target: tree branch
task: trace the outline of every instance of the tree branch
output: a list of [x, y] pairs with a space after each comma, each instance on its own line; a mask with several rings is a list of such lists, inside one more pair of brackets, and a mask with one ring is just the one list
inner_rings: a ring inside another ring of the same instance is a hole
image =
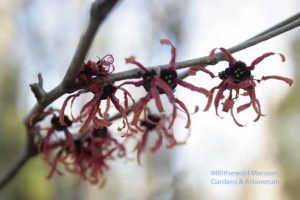
[[[300, 26], [300, 18], [296, 20], [295, 20], [289, 24], [278, 28], [269, 32], [263, 35], [260, 35], [232, 47], [228, 49], [229, 52], [234, 53], [245, 49], [265, 41], [295, 28]], [[219, 61], [223, 61], [225, 58], [223, 52], [218, 52], [220, 53], [216, 53], [214, 58], [211, 58], [208, 56], [203, 57], [184, 61], [178, 62], [176, 64], [176, 69], [181, 69], [196, 66], [216, 65]], [[136, 78], [140, 78], [142, 75], [142, 71], [139, 69], [134, 69], [128, 71], [112, 74], [105, 77], [104, 76], [104, 81], [109, 82], [119, 81], [122, 80]], [[166, 65], [162, 65], [151, 67], [149, 68], [156, 70], [157, 70], [161, 68], [165, 68], [169, 66], [169, 64], [164, 64]]]
[[[24, 123], [27, 128], [27, 145], [26, 150], [13, 164], [11, 168], [6, 172], [3, 175], [0, 179], [0, 190], [11, 180], [30, 158], [38, 154], [34, 142], [34, 134], [30, 133], [31, 125], [43, 110], [54, 101], [63, 95], [84, 88], [85, 86], [76, 81], [77, 75], [94, 38], [98, 28], [107, 15], [118, 1], [119, 0], [96, 0], [92, 6], [90, 15], [91, 15], [88, 26], [79, 43], [72, 60], [64, 77], [62, 82], [48, 93], [41, 92], [42, 84], [42, 80], [40, 76], [39, 81], [34, 87], [33, 92], [37, 98], [38, 102], [24, 118]], [[300, 14], [298, 14], [272, 27], [252, 38], [228, 49], [232, 53], [239, 51], [260, 43], [288, 31], [300, 26]], [[193, 66], [203, 66], [216, 64], [220, 61], [224, 60], [224, 55], [221, 53], [217, 53], [213, 59], [207, 56], [195, 59], [178, 62], [176, 64], [176, 68], [179, 69], [187, 68]], [[113, 82], [127, 79], [140, 78], [143, 74], [141, 70], [137, 69], [127, 71], [113, 74], [103, 77], [104, 82]], [[152, 67], [150, 68], [157, 70], [168, 67], [170, 65], [166, 64]], [[113, 117], [118, 117], [117, 115]]]
[[253, 37], [247, 40], [251, 40], [255, 38], [266, 34], [277, 29], [290, 24], [291, 23], [299, 19], [300, 17], [300, 13], [296, 13], [296, 14], [286, 19], [271, 27], [260, 33]]
[[38, 76], [38, 83], [36, 83], [30, 84], [31, 89], [37, 100], [37, 102], [41, 102], [40, 101], [46, 93], [44, 89], [43, 88], [43, 79], [41, 73], [39, 73]]
[[15, 177], [21, 168], [27, 163], [29, 159], [38, 154], [37, 150], [34, 143], [34, 134], [30, 132], [31, 126], [34, 121], [32, 118], [38, 119], [41, 112], [50, 104], [65, 93], [74, 91], [74, 83], [76, 79], [80, 69], [80, 67], [84, 61], [86, 55], [93, 41], [97, 31], [99, 27], [118, 1], [119, 0], [96, 0], [93, 4], [90, 11], [90, 17], [87, 29], [82, 36], [80, 40], [72, 60], [63, 79], [61, 83], [48, 93], [44, 91], [43, 86], [43, 80], [41, 74], [38, 75], [38, 83], [30, 84], [31, 89], [37, 99], [37, 103], [25, 117], [24, 116], [23, 122], [27, 129], [27, 142], [26, 149], [15, 161], [12, 165], [0, 178], [0, 190]]
[[85, 57], [88, 52], [96, 34], [99, 27], [102, 23], [106, 17], [118, 1], [119, 0], [96, 0], [92, 5], [90, 12], [90, 17], [87, 29], [86, 30], [82, 36], [80, 40], [72, 60], [65, 75], [61, 84], [63, 88], [70, 88], [76, 79], [80, 69], [80, 67], [84, 61]]
[[[68, 88], [64, 89], [61, 85], [59, 85], [48, 93], [44, 95], [43, 99], [37, 104], [33, 108], [25, 118], [24, 121], [27, 125], [31, 117], [37, 113], [41, 112], [44, 108], [63, 95], [67, 93], [70, 93], [79, 89], [83, 88], [84, 86], [77, 82], [76, 82]], [[295, 28], [300, 26], [300, 19], [296, 19], [291, 23], [274, 30], [270, 31], [263, 35], [257, 36], [253, 39], [248, 40], [239, 44], [228, 49], [232, 53], [234, 53], [247, 48], [255, 45], [272, 38]], [[200, 66], [213, 65], [225, 59], [223, 53], [219, 52], [221, 53], [216, 53], [214, 58], [210, 58], [209, 56], [178, 62], [176, 64], [176, 68], [179, 69], [187, 68], [193, 66]], [[114, 82], [123, 80], [127, 79], [140, 78], [144, 72], [138, 69], [133, 69], [123, 72], [115, 73], [107, 76], [102, 79], [106, 82]], [[168, 67], [168, 63], [164, 65], [162, 65], [151, 67], [149, 68], [156, 70]]]

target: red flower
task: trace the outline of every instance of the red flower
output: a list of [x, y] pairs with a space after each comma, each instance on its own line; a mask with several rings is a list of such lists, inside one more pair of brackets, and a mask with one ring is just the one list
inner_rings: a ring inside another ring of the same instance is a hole
[[106, 127], [102, 128], [96, 129], [88, 129], [86, 133], [81, 137], [75, 141], [76, 149], [76, 153], [71, 162], [66, 165], [67, 170], [73, 173], [81, 175], [80, 177], [91, 182], [93, 184], [100, 184], [100, 187], [104, 186], [105, 182], [105, 173], [109, 168], [107, 161], [125, 157], [126, 153], [125, 147], [115, 139], [113, 138]]
[[[234, 121], [238, 126], [244, 126], [237, 121], [233, 111], [234, 105], [239, 96], [240, 95], [249, 96], [250, 102], [237, 107], [237, 113], [245, 110], [252, 106], [257, 115], [257, 117], [253, 120], [257, 122], [262, 115], [260, 103], [256, 96], [255, 88], [256, 86], [256, 82], [259, 83], [263, 80], [273, 79], [280, 80], [285, 82], [291, 86], [294, 80], [285, 77], [273, 75], [269, 76], [263, 76], [260, 80], [254, 79], [252, 73], [256, 65], [265, 59], [265, 58], [275, 54], [272, 52], [266, 53], [258, 57], [252, 62], [250, 66], [247, 66], [244, 62], [235, 60], [229, 51], [224, 48], [219, 48], [224, 54], [229, 65], [223, 72], [219, 72], [218, 76], [222, 81], [218, 86], [214, 87], [210, 90], [211, 94], [209, 97], [208, 104], [204, 110], [208, 110], [213, 100], [213, 95], [216, 90], [218, 90], [215, 97], [214, 102], [215, 110], [218, 117], [218, 108], [220, 104], [222, 99], [224, 99], [224, 92], [228, 90], [229, 94], [222, 104], [223, 104], [222, 111], [226, 112], [230, 111]], [[195, 74], [195, 71], [202, 71], [208, 74], [212, 77], [216, 76], [208, 70], [202, 67], [192, 67], [191, 70], [191, 74]], [[210, 57], [214, 57], [215, 51], [218, 49], [213, 49], [210, 54]], [[285, 57], [281, 54], [279, 54], [283, 63], [285, 61]]]
[[163, 143], [164, 138], [167, 142], [167, 148], [171, 148], [175, 146], [180, 144], [184, 144], [186, 142], [179, 142], [175, 139], [173, 131], [168, 128], [167, 124], [171, 122], [170, 118], [169, 118], [164, 115], [157, 115], [145, 112], [144, 113], [144, 119], [140, 121], [140, 123], [138, 129], [141, 132], [134, 132], [129, 135], [135, 138], [139, 138], [139, 137], [141, 133], [141, 137], [138, 141], [135, 147], [135, 151], [137, 151], [137, 160], [140, 165], [141, 161], [141, 154], [146, 148], [149, 136], [152, 132], [157, 134], [158, 136], [157, 140], [156, 140], [154, 146], [150, 147], [150, 151], [153, 153], [157, 151]]
[[205, 95], [205, 96], [209, 96], [210, 93], [206, 89], [195, 86], [189, 83], [184, 81], [178, 77], [176, 70], [176, 62], [175, 64], [176, 56], [176, 49], [172, 43], [168, 40], [164, 39], [160, 40], [161, 44], [171, 45], [171, 58], [170, 63], [168, 68], [160, 69], [159, 73], [152, 69], [149, 69], [137, 61], [136, 61], [134, 57], [130, 57], [126, 59], [126, 63], [136, 64], [144, 73], [142, 77], [142, 80], [134, 82], [135, 81], [127, 81], [120, 85], [132, 84], [137, 87], [143, 86], [146, 91], [148, 92], [146, 96], [140, 99], [136, 106], [133, 108], [134, 116], [132, 121], [132, 125], [137, 126], [138, 121], [142, 112], [145, 111], [147, 103], [153, 98], [155, 102], [157, 109], [161, 114], [164, 110], [163, 105], [160, 98], [160, 94], [166, 94], [173, 108], [172, 119], [169, 128], [172, 126], [177, 115], [177, 109], [180, 108], [184, 111], [187, 116], [186, 128], [190, 128], [190, 115], [185, 105], [182, 101], [175, 97], [173, 93], [178, 84], [193, 91], [195, 91]]
[[[112, 55], [108, 55], [96, 63], [91, 62], [90, 60], [87, 64], [83, 64], [84, 68], [82, 72], [78, 77], [84, 77], [87, 79], [81, 78], [81, 80], [88, 81], [88, 88], [80, 90], [80, 91], [67, 97], [64, 102], [61, 109], [60, 122], [64, 125], [64, 115], [65, 109], [69, 101], [71, 101], [71, 109], [72, 111], [72, 106], [76, 98], [83, 94], [91, 92], [95, 96], [83, 106], [78, 117], [74, 117], [72, 113], [71, 114], [73, 121], [77, 122], [80, 121], [84, 123], [80, 129], [81, 133], [85, 132], [89, 126], [92, 121], [95, 129], [99, 128], [108, 127], [112, 124], [108, 120], [109, 114], [108, 114], [110, 107], [111, 101], [117, 110], [117, 111], [121, 113], [123, 120], [123, 127], [119, 128], [121, 131], [125, 126], [130, 127], [127, 119], [126, 112], [128, 108], [128, 95], [134, 103], [134, 100], [129, 92], [125, 89], [121, 87], [115, 87], [112, 83], [104, 84], [100, 77], [108, 74], [113, 72], [109, 67], [114, 67], [111, 60], [107, 61], [105, 58], [109, 58], [113, 59]], [[115, 95], [118, 89], [122, 91], [124, 95], [124, 106], [120, 104], [119, 100]], [[100, 106], [103, 100], [106, 100], [106, 107], [103, 113]]]
[[[109, 169], [107, 161], [125, 157], [126, 155], [126, 148], [114, 138], [111, 135], [106, 127], [97, 129], [93, 128], [87, 129], [85, 133], [76, 139], [68, 129], [73, 124], [66, 115], [65, 120], [66, 125], [62, 125], [59, 119], [55, 113], [51, 111], [49, 113], [54, 115], [51, 119], [51, 127], [46, 129], [47, 131], [46, 136], [40, 139], [38, 143], [38, 149], [43, 155], [44, 160], [51, 165], [51, 169], [47, 178], [51, 178], [55, 172], [59, 175], [63, 175], [63, 173], [58, 169], [60, 164], [68, 171], [78, 175], [85, 180], [87, 180], [94, 184], [99, 183], [102, 187], [105, 182], [105, 172]], [[65, 133], [65, 138], [60, 140], [54, 137], [61, 131]]]
[[[51, 109], [45, 113], [47, 114], [51, 114], [52, 115], [51, 122], [51, 126], [50, 128], [46, 128], [46, 136], [40, 139], [37, 145], [38, 146], [38, 150], [43, 153], [43, 159], [51, 165], [51, 170], [48, 176], [50, 179], [53, 175], [56, 171], [59, 175], [63, 175], [62, 174], [57, 168], [58, 163], [60, 162], [64, 163], [70, 154], [75, 154], [76, 150], [72, 133], [70, 132], [68, 128], [72, 125], [73, 122], [66, 116], [64, 116], [65, 125], [62, 125], [59, 120], [59, 118], [55, 113], [56, 110], [51, 110]], [[58, 133], [63, 131], [64, 135], [64, 142], [61, 140], [57, 140], [57, 133]], [[53, 160], [51, 160], [51, 154], [54, 150], [58, 148], [59, 147], [60, 148], [56, 153]]]
[[92, 79], [92, 78], [104, 76], [113, 72], [115, 69], [114, 64], [113, 66], [114, 59], [112, 55], [109, 54], [105, 56], [97, 62], [92, 61], [90, 60], [86, 63], [83, 64], [79, 73], [78, 77], [79, 81], [84, 82]]

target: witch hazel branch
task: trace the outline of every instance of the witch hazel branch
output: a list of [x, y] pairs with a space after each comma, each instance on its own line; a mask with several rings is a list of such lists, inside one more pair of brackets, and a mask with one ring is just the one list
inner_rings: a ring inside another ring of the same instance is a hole
[[[110, 168], [108, 163], [128, 157], [131, 151], [126, 144], [128, 140], [135, 141], [134, 150], [139, 164], [141, 164], [141, 154], [148, 150], [155, 153], [164, 143], [168, 149], [182, 144], [186, 141], [177, 141], [173, 128], [176, 118], [180, 115], [185, 118], [184, 128], [189, 129], [192, 124], [190, 114], [203, 114], [210, 109], [212, 102], [215, 109], [216, 115], [220, 117], [219, 112], [220, 104], [224, 113], [230, 113], [236, 126], [245, 126], [239, 122], [236, 115], [240, 112], [247, 112], [251, 107], [257, 116], [253, 121], [257, 121], [263, 116], [259, 100], [256, 95], [255, 89], [261, 81], [272, 79], [281, 81], [291, 86], [293, 82], [291, 79], [277, 75], [267, 75], [257, 79], [253, 74], [257, 65], [268, 57], [275, 55], [277, 53], [269, 52], [265, 53], [258, 57], [248, 66], [242, 61], [237, 61], [228, 50], [223, 47], [219, 48], [224, 55], [228, 65], [216, 75], [211, 72], [208, 67], [198, 66], [190, 66], [189, 71], [190, 76], [207, 76], [220, 79], [220, 84], [210, 89], [206, 89], [204, 85], [195, 85], [184, 80], [176, 72], [176, 48], [170, 40], [160, 39], [161, 44], [170, 46], [170, 62], [166, 68], [152, 69], [139, 62], [132, 56], [125, 59], [125, 63], [137, 66], [142, 72], [141, 78], [135, 81], [129, 80], [119, 84], [112, 82], [106, 82], [102, 79], [113, 73], [115, 68], [113, 56], [109, 54], [95, 62], [90, 60], [82, 64], [77, 80], [87, 87], [67, 96], [60, 109], [48, 110], [44, 115], [50, 115], [50, 126], [41, 128], [39, 121], [33, 125], [38, 132], [46, 131], [46, 136], [39, 137], [37, 144], [42, 157], [51, 167], [48, 177], [52, 177], [54, 174], [62, 175], [64, 171], [76, 174], [83, 179], [102, 186], [105, 182], [105, 172]], [[206, 101], [201, 102], [192, 109], [185, 105], [186, 99], [178, 96], [175, 91], [178, 86], [184, 87], [195, 94], [206, 97]], [[93, 97], [85, 102], [77, 116], [72, 113], [73, 105], [77, 98], [89, 92]], [[112, 124], [117, 122], [109, 120], [111, 108], [115, 110], [120, 114], [121, 121], [116, 130], [111, 129]], [[130, 85], [144, 88], [145, 96], [137, 98], [126, 89]], [[249, 98], [249, 103], [237, 105], [241, 95]], [[148, 139], [155, 131], [157, 139], [154, 144], [150, 144]], [[209, 57], [215, 58], [216, 48], [210, 52]], [[71, 115], [66, 115], [65, 109], [68, 105], [71, 111]], [[165, 107], [168, 103], [171, 108], [171, 113], [166, 112]], [[155, 108], [151, 108], [147, 105], [153, 100]], [[279, 53], [280, 61], [285, 62], [285, 57]], [[132, 116], [127, 115], [130, 103]], [[162, 103], [162, 96], [166, 96], [167, 102]], [[63, 136], [61, 140], [55, 140], [59, 134]], [[122, 93], [123, 99], [118, 98], [117, 93]], [[79, 137], [75, 138], [76, 132], [79, 132]], [[80, 127], [72, 130], [72, 126]], [[199, 108], [204, 107], [203, 113]], [[224, 95], [228, 90], [228, 97]]]
[[[105, 185], [106, 179], [106, 173], [111, 163], [117, 160], [131, 158], [133, 153], [139, 165], [142, 165], [142, 156], [145, 151], [155, 152], [164, 146], [169, 149], [185, 144], [185, 140], [179, 141], [176, 136], [176, 132], [173, 127], [179, 116], [185, 119], [183, 126], [186, 130], [186, 137], [192, 124], [191, 114], [204, 115], [213, 106], [217, 117], [221, 117], [219, 112], [230, 113], [233, 123], [239, 127], [245, 126], [238, 118], [239, 112], [256, 112], [255, 122], [259, 121], [263, 114], [259, 98], [256, 94], [256, 89], [262, 82], [271, 80], [280, 81], [292, 87], [293, 80], [276, 74], [267, 75], [260, 77], [255, 77], [255, 70], [260, 62], [267, 62], [270, 56], [277, 56], [284, 67], [285, 56], [281, 53], [269, 52], [261, 54], [248, 65], [232, 56], [235, 52], [243, 50], [300, 26], [300, 14], [295, 15], [272, 27], [254, 37], [228, 49], [221, 47], [215, 48], [204, 57], [180, 62], [176, 62], [177, 50], [174, 44], [168, 39], [161, 39], [159, 43], [170, 48], [170, 60], [168, 64], [152, 67], [129, 55], [125, 60], [125, 64], [136, 66], [136, 69], [123, 72], [115, 73], [114, 55], [108, 54], [96, 61], [89, 60], [84, 62], [85, 57], [100, 24], [118, 1], [114, 0], [96, 0], [92, 7], [89, 24], [80, 41], [78, 47], [65, 76], [61, 83], [51, 91], [47, 92], [43, 89], [43, 78], [39, 74], [39, 82], [30, 86], [37, 100], [36, 104], [25, 118], [24, 123], [27, 128], [27, 142], [26, 152], [0, 180], [0, 188], [6, 185], [30, 158], [39, 154], [50, 166], [48, 178], [66, 173], [72, 173], [93, 184], [97, 184], [101, 187]], [[195, 95], [203, 96], [205, 100], [190, 108], [186, 106], [187, 99], [176, 94], [177, 87], [183, 87]], [[206, 88], [205, 84], [200, 85], [190, 83], [184, 79], [189, 76], [208, 76], [214, 79], [218, 79], [219, 83], [214, 88]], [[76, 101], [87, 94], [91, 95], [75, 115], [73, 106]], [[50, 108], [51, 103], [68, 92], [68, 95], [61, 106], [57, 108]], [[145, 95], [139, 98], [127, 88], [131, 86], [144, 89]], [[209, 65], [215, 65], [219, 63], [223, 65], [223, 70], [216, 74], [210, 71]], [[240, 104], [239, 100], [242, 96], [248, 98], [248, 103]], [[178, 73], [178, 69], [188, 68], [184, 75]], [[151, 136], [156, 137], [154, 144], [148, 141]], [[152, 101], [156, 107], [148, 106]], [[133, 147], [128, 145], [129, 141], [134, 143]], [[166, 111], [166, 106], [171, 108], [170, 112]], [[111, 116], [112, 112], [116, 112], [115, 116]]]

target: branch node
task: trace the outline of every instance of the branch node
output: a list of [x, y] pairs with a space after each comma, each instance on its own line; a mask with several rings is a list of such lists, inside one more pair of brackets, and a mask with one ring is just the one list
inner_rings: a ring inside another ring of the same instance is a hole
[[32, 91], [38, 102], [40, 102], [43, 97], [44, 97], [46, 93], [44, 89], [43, 88], [43, 79], [41, 73], [39, 73], [38, 76], [38, 83], [36, 83], [30, 84], [30, 87]]

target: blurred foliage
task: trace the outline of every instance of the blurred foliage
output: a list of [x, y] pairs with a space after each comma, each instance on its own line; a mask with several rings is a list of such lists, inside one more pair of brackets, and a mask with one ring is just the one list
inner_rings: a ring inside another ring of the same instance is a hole
[[[18, 73], [11, 71], [7, 72], [5, 67], [1, 67], [0, 85], [0, 131], [1, 135], [0, 144], [0, 168], [1, 172], [5, 172], [5, 171], [17, 157], [24, 148], [25, 138], [25, 131], [22, 123], [21, 114], [17, 110], [16, 104], [18, 91]], [[18, 177], [16, 178], [3, 189], [0, 194], [0, 199], [7, 200], [26, 200], [39, 199], [48, 200], [53, 199], [54, 194], [53, 191], [53, 187], [49, 181], [45, 177], [48, 172], [48, 168], [44, 165], [40, 159], [33, 159], [26, 167], [21, 170]]]
[[277, 110], [277, 113], [274, 125], [274, 131], [275, 131], [278, 143], [278, 156], [281, 167], [282, 172], [283, 184], [283, 189], [287, 195], [287, 199], [292, 200], [300, 200], [300, 157], [299, 153], [300, 139], [299, 135], [300, 113], [300, 95], [299, 91], [300, 87], [297, 83], [300, 81], [300, 37], [294, 42], [293, 47], [295, 66], [295, 77], [294, 79], [295, 83], [286, 98], [281, 104]]

